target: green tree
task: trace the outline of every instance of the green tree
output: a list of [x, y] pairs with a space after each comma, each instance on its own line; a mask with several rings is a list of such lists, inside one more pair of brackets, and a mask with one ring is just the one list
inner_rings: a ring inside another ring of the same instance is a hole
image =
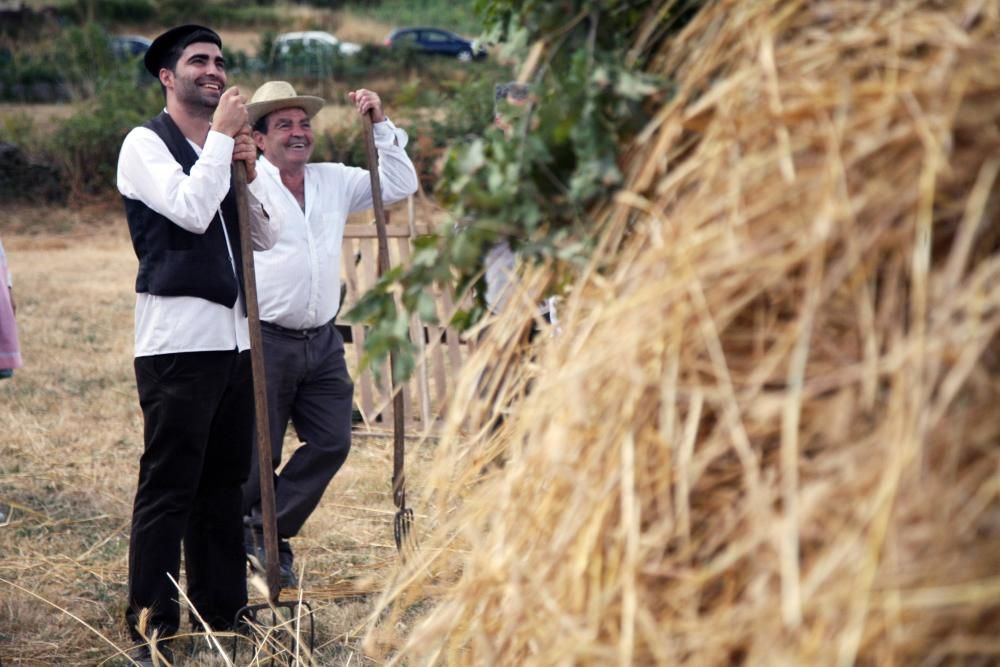
[[[645, 74], [646, 60], [702, 6], [703, 0], [654, 1], [572, 0], [545, 2], [537, 0], [477, 0], [477, 10], [483, 18], [487, 40], [502, 44], [503, 57], [513, 59], [528, 76], [533, 95], [508, 137], [492, 126], [449, 150], [438, 192], [454, 217], [452, 223], [417, 242], [410, 264], [387, 273], [346, 316], [371, 327], [365, 350], [366, 359], [378, 368], [389, 350], [394, 349], [398, 375], [405, 378], [414, 366], [414, 349], [406, 334], [405, 319], [413, 312], [430, 324], [434, 316], [427, 294], [431, 284], [463, 292], [478, 275], [485, 248], [502, 238], [509, 239], [525, 258], [551, 261], [555, 286], [587, 259], [595, 229], [587, 211], [597, 202], [607, 199], [622, 181], [618, 148], [637, 132], [670, 93], [670, 83]], [[452, 325], [469, 326], [483, 315], [481, 303], [458, 314]], [[651, 24], [659, 27], [645, 33], [644, 47], [635, 49], [640, 31]], [[400, 294], [403, 311], [398, 310], [393, 294]]]

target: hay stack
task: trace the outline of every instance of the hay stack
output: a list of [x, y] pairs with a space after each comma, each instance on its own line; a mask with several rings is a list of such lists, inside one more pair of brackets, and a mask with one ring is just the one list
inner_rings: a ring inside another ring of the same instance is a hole
[[[682, 35], [653, 60], [657, 72], [675, 77], [679, 91], [622, 156], [630, 181], [597, 215], [602, 224], [602, 250], [564, 303], [561, 337], [541, 337], [526, 357], [516, 343], [544, 276], [528, 276], [521, 312], [508, 312], [463, 373], [466, 396], [493, 395], [474, 388], [485, 368], [499, 400], [453, 406], [450, 435], [431, 478], [434, 530], [384, 603], [391, 617], [370, 630], [367, 646], [404, 662], [488, 665], [619, 664], [706, 665], [996, 664], [1000, 657], [1000, 420], [997, 416], [1000, 312], [1000, 6], [997, 2], [721, 0], [704, 9]], [[513, 403], [501, 430], [461, 431]]]

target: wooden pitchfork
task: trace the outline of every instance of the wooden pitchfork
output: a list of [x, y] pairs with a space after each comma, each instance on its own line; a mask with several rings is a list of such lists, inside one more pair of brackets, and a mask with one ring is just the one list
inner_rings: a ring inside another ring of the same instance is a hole
[[[395, 353], [390, 350], [389, 357], [391, 388], [393, 395], [393, 468], [392, 478], [393, 500], [397, 510], [395, 514], [393, 528], [395, 542], [398, 552], [405, 557], [406, 552], [415, 548], [410, 536], [413, 523], [413, 510], [406, 507], [405, 488], [404, 461], [405, 448], [404, 399], [397, 373]], [[378, 240], [378, 276], [381, 277], [390, 267], [389, 251], [385, 216], [378, 167], [378, 157], [374, 137], [372, 116], [370, 111], [362, 115], [368, 166], [371, 182], [372, 197]]]
[[[264, 361], [247, 197], [247, 176], [245, 162], [237, 161], [232, 166], [232, 183], [237, 205], [245, 300], [248, 319], [253, 382], [256, 435], [266, 565], [267, 603], [248, 605], [239, 610], [234, 621], [234, 628], [244, 627], [249, 630], [251, 640], [260, 644], [264, 654], [272, 657], [285, 656], [282, 662], [294, 663], [294, 658], [301, 655], [304, 643], [310, 656], [316, 643], [311, 605], [301, 600], [279, 601], [280, 590], [279, 555], [274, 484]], [[271, 627], [263, 627], [262, 616], [269, 612]], [[234, 659], [237, 649], [238, 633], [234, 638], [233, 649]]]

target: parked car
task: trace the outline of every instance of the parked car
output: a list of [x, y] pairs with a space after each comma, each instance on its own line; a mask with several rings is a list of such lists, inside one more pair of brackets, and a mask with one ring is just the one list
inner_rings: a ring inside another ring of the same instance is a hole
[[109, 38], [109, 45], [113, 54], [116, 59], [124, 60], [144, 55], [152, 43], [150, 39], [141, 36], [133, 35], [115, 35]]
[[487, 52], [472, 41], [442, 29], [426, 27], [408, 27], [395, 30], [386, 37], [385, 45], [394, 48], [409, 48], [421, 53], [449, 56], [464, 61], [486, 58]]
[[361, 50], [361, 45], [341, 41], [331, 34], [323, 31], [286, 32], [275, 39], [268, 65], [272, 74], [287, 77], [302, 77], [320, 79], [327, 79], [334, 75], [345, 59], [351, 58]]
[[322, 31], [302, 31], [285, 33], [278, 35], [274, 43], [272, 54], [272, 62], [289, 56], [297, 52], [309, 54], [322, 54], [326, 52], [336, 52], [344, 56], [354, 55], [361, 50], [361, 45], [350, 42], [343, 42], [330, 33]]

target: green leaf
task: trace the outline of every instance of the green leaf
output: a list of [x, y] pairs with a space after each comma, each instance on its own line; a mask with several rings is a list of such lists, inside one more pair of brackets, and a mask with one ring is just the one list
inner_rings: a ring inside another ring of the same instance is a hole
[[484, 149], [482, 140], [476, 139], [461, 153], [458, 159], [458, 167], [461, 174], [470, 175], [479, 170], [486, 163]]
[[435, 300], [428, 291], [420, 292], [417, 300], [416, 309], [418, 315], [421, 321], [430, 324], [438, 324], [437, 308]]

